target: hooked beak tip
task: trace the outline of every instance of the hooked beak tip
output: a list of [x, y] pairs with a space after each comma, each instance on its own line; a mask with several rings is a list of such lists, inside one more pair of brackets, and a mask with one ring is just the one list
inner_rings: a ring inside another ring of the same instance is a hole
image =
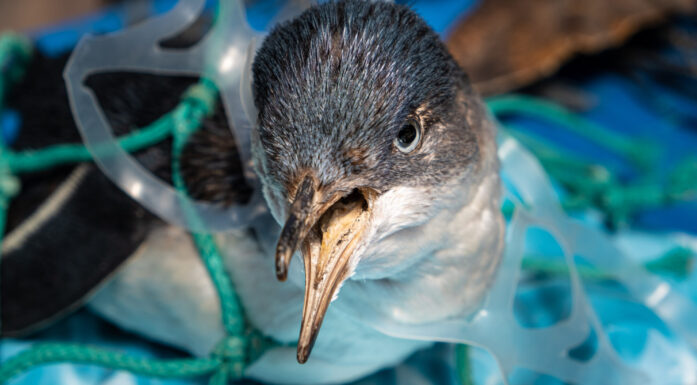
[[287, 279], [289, 260], [291, 258], [286, 258], [286, 254], [288, 254], [285, 248], [279, 248], [277, 251], [276, 263], [275, 264], [276, 276], [278, 280], [282, 282]]
[[304, 347], [298, 346], [297, 353], [297, 362], [301, 364], [305, 364], [307, 361], [309, 357], [311, 351], [311, 347]]
[[291, 207], [289, 216], [282, 230], [276, 250], [275, 266], [277, 279], [280, 281], [286, 281], [288, 269], [292, 256], [309, 231], [312, 225], [312, 210], [316, 192], [314, 179], [309, 175], [304, 178], [297, 192], [293, 203]]

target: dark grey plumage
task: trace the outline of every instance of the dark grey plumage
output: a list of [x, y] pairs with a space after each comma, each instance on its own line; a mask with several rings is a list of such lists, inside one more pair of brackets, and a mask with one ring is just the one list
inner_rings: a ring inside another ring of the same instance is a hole
[[[280, 25], [272, 31], [257, 54], [253, 67], [253, 87], [255, 103], [259, 111], [259, 134], [268, 163], [259, 171], [291, 197], [300, 172], [311, 168], [324, 186], [339, 180], [348, 185], [369, 183], [376, 191], [384, 191], [396, 185], [437, 184], [448, 179], [452, 172], [461, 172], [461, 166], [478, 157], [478, 148], [474, 134], [465, 122], [471, 91], [466, 76], [452, 58], [439, 38], [425, 22], [406, 6], [367, 1], [350, 0], [329, 3], [312, 8], [293, 21]], [[411, 154], [400, 154], [393, 145], [393, 140], [408, 119], [416, 119], [424, 127], [424, 136], [419, 148]]]
[[[188, 140], [182, 154], [182, 174], [189, 193], [193, 198], [227, 207], [232, 204], [245, 204], [253, 192], [242, 174], [242, 164], [234, 137], [231, 132], [222, 105], [219, 101], [213, 115], [204, 119], [200, 128]], [[108, 119], [116, 134], [121, 135], [139, 127], [146, 126], [177, 106], [181, 99], [182, 93], [190, 86], [196, 83], [197, 78], [131, 73], [94, 74], [87, 82], [95, 91]], [[160, 178], [171, 184], [171, 138], [137, 153], [137, 159]]]
[[200, 129], [190, 137], [182, 153], [182, 175], [187, 186], [189, 194], [196, 199], [217, 204], [226, 207], [235, 204], [244, 204], [248, 202], [252, 195], [253, 190], [244, 177], [239, 153], [235, 139], [227, 122], [222, 106], [219, 102], [214, 115], [204, 120]]

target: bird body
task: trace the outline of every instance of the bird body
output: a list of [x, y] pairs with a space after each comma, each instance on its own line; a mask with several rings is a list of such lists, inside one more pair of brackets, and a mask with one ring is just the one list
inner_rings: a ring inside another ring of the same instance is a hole
[[[414, 325], [469, 315], [479, 307], [502, 255], [504, 226], [500, 210], [500, 188], [494, 126], [464, 75], [433, 31], [407, 7], [382, 2], [343, 1], [317, 6], [272, 31], [255, 58], [253, 89], [260, 122], [252, 131], [254, 160], [269, 209], [268, 231], [279, 232], [275, 222], [283, 226], [274, 259], [274, 246], [243, 231], [218, 236], [225, 259], [251, 325], [285, 346], [273, 348], [248, 367], [249, 377], [276, 383], [331, 383], [348, 381], [397, 363], [431, 342], [393, 338], [379, 331], [382, 319]], [[198, 319], [219, 320], [219, 310], [210, 304], [210, 284], [189, 246], [178, 248], [178, 261], [161, 270], [156, 259], [171, 247], [159, 237], [152, 237], [138, 256], [90, 303], [93, 308], [124, 326], [202, 355], [208, 352], [223, 335], [222, 326], [200, 328]], [[156, 310], [148, 312], [127, 311], [123, 308]], [[204, 281], [209, 288], [195, 290]]]

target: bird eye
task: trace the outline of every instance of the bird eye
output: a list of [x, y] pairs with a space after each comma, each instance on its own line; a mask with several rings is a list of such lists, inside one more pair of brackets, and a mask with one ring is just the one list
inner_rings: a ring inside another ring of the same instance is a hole
[[403, 153], [408, 153], [412, 151], [416, 148], [420, 141], [421, 137], [421, 131], [420, 126], [417, 122], [413, 120], [408, 120], [401, 128], [397, 136], [394, 141], [395, 146]]

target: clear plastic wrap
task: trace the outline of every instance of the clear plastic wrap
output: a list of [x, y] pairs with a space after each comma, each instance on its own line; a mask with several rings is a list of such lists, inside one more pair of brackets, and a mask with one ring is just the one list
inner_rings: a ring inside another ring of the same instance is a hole
[[[397, 337], [449, 342], [465, 343], [483, 348], [495, 358], [505, 382], [517, 369], [527, 370], [573, 384], [664, 384], [662, 375], [650, 374], [627, 364], [618, 357], [585, 293], [574, 262], [574, 256], [581, 256], [596, 267], [611, 274], [628, 289], [632, 298], [652, 310], [683, 341], [693, 349], [697, 347], [696, 334], [693, 321], [697, 315], [695, 305], [664, 281], [650, 274], [626, 257], [601, 230], [591, 228], [568, 217], [562, 210], [552, 185], [538, 161], [512, 138], [503, 138], [498, 145], [507, 198], [516, 203], [515, 212], [507, 228], [506, 251], [496, 278], [481, 310], [468, 319], [458, 319], [426, 325], [400, 325], [388, 318], [379, 320], [372, 326], [386, 334]], [[541, 328], [527, 328], [521, 325], [514, 315], [514, 300], [521, 273], [521, 266], [527, 231], [532, 228], [540, 228], [550, 233], [561, 247], [570, 273], [572, 303], [570, 316], [550, 326]], [[589, 338], [592, 330], [597, 337], [598, 345], [594, 354], [587, 360], [573, 359], [568, 353]], [[694, 355], [686, 347], [686, 356]], [[684, 378], [687, 382], [690, 374], [685, 372]]]
[[[266, 210], [255, 175], [250, 164], [250, 132], [256, 116], [251, 96], [250, 68], [256, 46], [264, 37], [250, 28], [245, 17], [244, 8], [239, 0], [221, 1], [213, 28], [194, 46], [184, 49], [166, 49], [161, 47], [160, 42], [175, 35], [194, 22], [204, 9], [205, 0], [180, 1], [170, 12], [119, 32], [103, 36], [89, 36], [82, 39], [76, 47], [64, 73], [72, 109], [83, 140], [103, 172], [122, 189], [146, 208], [170, 223], [194, 230], [219, 231], [244, 226]], [[176, 75], [190, 75], [207, 77], [217, 85], [243, 161], [245, 177], [256, 192], [248, 204], [233, 206], [225, 209], [203, 202], [191, 202], [201, 222], [190, 223], [185, 216], [180, 203], [189, 199], [142, 167], [136, 160], [117, 145], [114, 135], [94, 95], [83, 82], [91, 74], [113, 71], [128, 71]], [[291, 15], [297, 10], [288, 7], [285, 12]]]

